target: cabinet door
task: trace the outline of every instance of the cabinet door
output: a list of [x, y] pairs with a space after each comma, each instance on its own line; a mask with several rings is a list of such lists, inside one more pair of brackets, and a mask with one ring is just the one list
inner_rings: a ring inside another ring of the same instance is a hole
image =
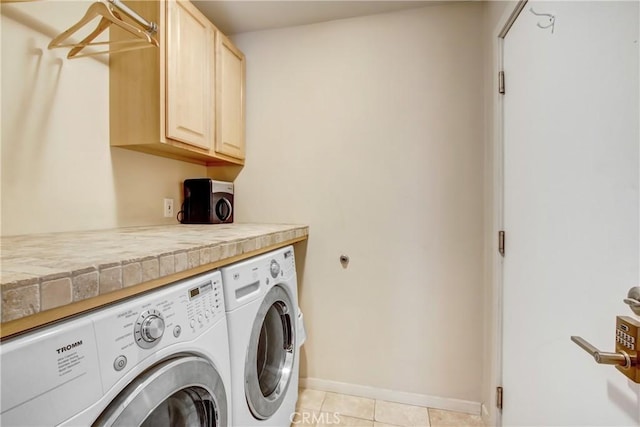
[[215, 108], [214, 65], [215, 31], [213, 26], [204, 15], [189, 2], [171, 0], [167, 1], [166, 85], [166, 136], [171, 139], [209, 150], [213, 146], [212, 141], [215, 134]]
[[245, 66], [245, 56], [223, 35], [218, 33], [219, 71], [219, 90], [220, 103], [219, 136], [216, 140], [216, 152], [240, 159], [245, 159], [244, 136], [245, 120], [244, 116]]

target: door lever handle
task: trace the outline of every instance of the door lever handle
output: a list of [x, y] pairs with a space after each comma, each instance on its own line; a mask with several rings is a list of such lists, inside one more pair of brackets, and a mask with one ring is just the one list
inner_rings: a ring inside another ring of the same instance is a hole
[[571, 336], [571, 340], [588, 353], [593, 356], [596, 362], [600, 364], [617, 365], [626, 368], [631, 367], [631, 359], [629, 355], [623, 351], [614, 353], [608, 352], [603, 352], [598, 349], [581, 337], [577, 336]]

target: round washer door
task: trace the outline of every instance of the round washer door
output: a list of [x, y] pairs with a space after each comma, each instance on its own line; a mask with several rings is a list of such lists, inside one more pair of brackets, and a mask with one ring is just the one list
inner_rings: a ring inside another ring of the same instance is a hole
[[102, 413], [92, 426], [146, 426], [150, 427], [175, 426], [205, 426], [210, 427], [227, 426], [227, 395], [222, 379], [211, 363], [201, 357], [186, 355], [166, 360], [149, 369], [127, 386]]
[[279, 286], [274, 286], [265, 296], [254, 321], [250, 339], [250, 344], [245, 364], [245, 394], [250, 410], [257, 419], [266, 419], [272, 416], [279, 408], [286, 395], [292, 374], [296, 348], [295, 307], [285, 290]]

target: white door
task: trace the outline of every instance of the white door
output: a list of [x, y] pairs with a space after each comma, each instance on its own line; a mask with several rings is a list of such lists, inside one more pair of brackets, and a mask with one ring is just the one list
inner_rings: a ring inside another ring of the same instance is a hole
[[[639, 131], [639, 2], [528, 2], [505, 38], [503, 55], [506, 87], [504, 100], [504, 228], [506, 232], [506, 253], [503, 266], [503, 330], [502, 375], [504, 391], [503, 425], [568, 426], [640, 425], [640, 388], [611, 366], [600, 365], [569, 339], [571, 335], [580, 335], [602, 350], [613, 351], [615, 342], [615, 315], [634, 316], [622, 300], [630, 287], [640, 284], [639, 191], [640, 136]], [[534, 12], [555, 15], [555, 21], [548, 16], [534, 16]]]

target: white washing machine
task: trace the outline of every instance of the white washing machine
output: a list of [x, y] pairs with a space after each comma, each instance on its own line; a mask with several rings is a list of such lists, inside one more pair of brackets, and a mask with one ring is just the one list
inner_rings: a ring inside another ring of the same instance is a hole
[[304, 330], [297, 300], [297, 281], [293, 246], [289, 246], [224, 268], [222, 272], [229, 336], [231, 364], [233, 425], [245, 427], [254, 426], [274, 426], [283, 427], [290, 426], [298, 397], [299, 353], [303, 340]]
[[4, 341], [0, 346], [2, 389], [0, 424], [8, 426], [52, 426], [56, 425], [93, 426], [231, 426], [230, 374], [227, 327], [220, 271], [214, 271], [190, 278], [117, 304]]

